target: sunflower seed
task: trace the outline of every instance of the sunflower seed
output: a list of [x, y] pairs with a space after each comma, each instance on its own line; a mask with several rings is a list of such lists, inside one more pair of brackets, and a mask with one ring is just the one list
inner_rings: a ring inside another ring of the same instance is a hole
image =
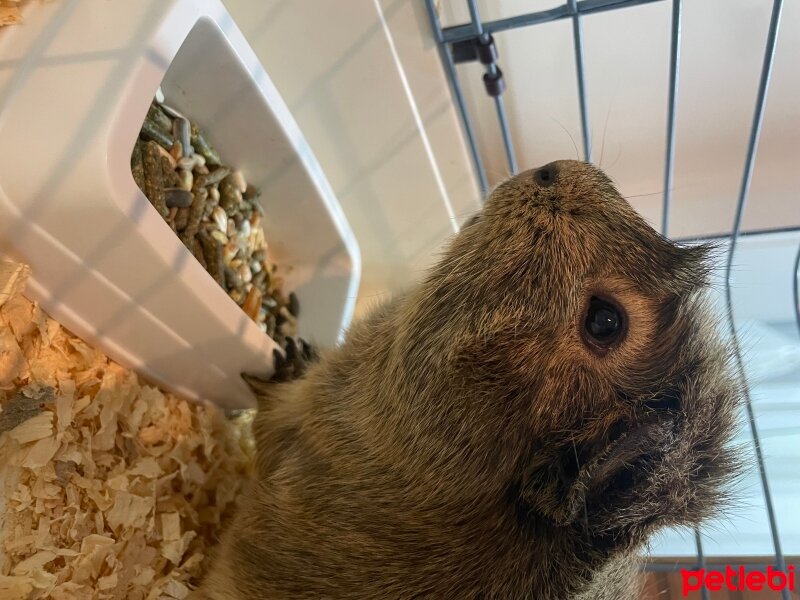
[[218, 206], [213, 209], [211, 216], [219, 231], [223, 232], [227, 232], [228, 219], [225, 210]]

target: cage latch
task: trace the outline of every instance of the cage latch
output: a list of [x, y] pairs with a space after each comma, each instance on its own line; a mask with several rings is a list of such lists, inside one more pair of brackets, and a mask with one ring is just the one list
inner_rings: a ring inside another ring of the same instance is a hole
[[505, 83], [501, 69], [497, 66], [492, 72], [488, 72], [483, 75], [483, 81], [488, 95], [492, 97], [500, 96], [505, 90]]
[[496, 63], [498, 56], [497, 48], [491, 34], [484, 34], [473, 38], [453, 43], [451, 49], [453, 59], [456, 64], [477, 61], [486, 66], [487, 71], [482, 78], [488, 95], [492, 97], [500, 96], [504, 92], [506, 87], [502, 72]]

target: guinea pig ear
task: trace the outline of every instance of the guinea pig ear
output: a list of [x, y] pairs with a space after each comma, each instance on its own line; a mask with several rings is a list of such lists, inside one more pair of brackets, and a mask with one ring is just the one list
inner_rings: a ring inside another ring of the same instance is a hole
[[673, 274], [683, 288], [692, 288], [707, 287], [714, 268], [715, 257], [719, 251], [718, 245], [710, 243], [703, 244], [681, 245], [676, 246], [675, 268]]

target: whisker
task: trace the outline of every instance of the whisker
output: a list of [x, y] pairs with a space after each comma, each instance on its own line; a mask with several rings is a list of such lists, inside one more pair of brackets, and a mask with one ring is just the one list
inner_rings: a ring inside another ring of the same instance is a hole
[[[588, 513], [586, 496], [584, 494], [583, 501], [583, 509], [584, 526], [587, 532], [589, 528], [588, 517]], [[581, 467], [579, 458], [576, 447], [574, 437], [571, 441], [576, 462], [577, 468], [577, 473], [580, 473], [580, 469]]]
[[612, 105], [610, 103], [609, 107], [604, 124], [602, 136], [601, 149], [600, 157], [599, 162], [599, 166], [602, 167], [603, 158], [605, 145], [607, 134], [607, 129], [609, 122], [612, 109]]
[[629, 199], [643, 197], [658, 195], [662, 195], [663, 191], [658, 191], [656, 192], [640, 194], [635, 195], [625, 196], [626, 199]]
[[576, 160], [580, 160], [580, 154], [578, 149], [574, 138], [565, 126], [559, 121], [553, 117], [550, 118], [559, 125], [562, 129], [569, 137], [575, 150]]
[[610, 170], [618, 161], [621, 156], [622, 149], [621, 146], [620, 146], [616, 157], [614, 161], [606, 170]]
[[619, 80], [613, 95], [609, 104], [608, 111], [605, 119], [602, 137], [601, 148], [601, 152], [599, 161], [598, 166], [602, 167], [605, 144], [608, 124], [610, 119], [610, 117], [615, 99], [619, 90]]
[[490, 188], [489, 192], [500, 182], [504, 181], [512, 176], [512, 174], [507, 168], [507, 167], [500, 171], [492, 168], [486, 167], [485, 170], [486, 174], [497, 178], [496, 182], [490, 182]]

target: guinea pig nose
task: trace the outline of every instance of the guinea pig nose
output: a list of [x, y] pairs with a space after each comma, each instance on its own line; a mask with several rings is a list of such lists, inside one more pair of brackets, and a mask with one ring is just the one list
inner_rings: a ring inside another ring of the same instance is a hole
[[534, 171], [533, 176], [534, 181], [540, 186], [545, 187], [551, 186], [556, 180], [558, 173], [558, 168], [553, 162]]

